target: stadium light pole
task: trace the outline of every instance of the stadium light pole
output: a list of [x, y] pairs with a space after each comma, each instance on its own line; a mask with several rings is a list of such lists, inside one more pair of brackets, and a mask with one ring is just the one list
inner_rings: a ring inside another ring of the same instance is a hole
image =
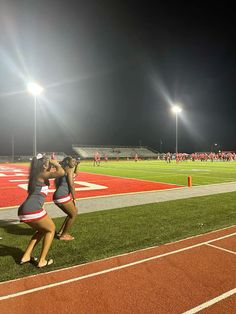
[[178, 152], [178, 114], [182, 111], [182, 107], [181, 109], [180, 107], [176, 105], [177, 106], [173, 106], [172, 110], [175, 114], [176, 118], [176, 155]]
[[31, 82], [27, 84], [27, 89], [30, 94], [33, 95], [34, 99], [34, 128], [33, 145], [33, 156], [36, 156], [37, 154], [37, 96], [38, 96], [42, 93], [44, 89], [41, 86], [34, 82]]

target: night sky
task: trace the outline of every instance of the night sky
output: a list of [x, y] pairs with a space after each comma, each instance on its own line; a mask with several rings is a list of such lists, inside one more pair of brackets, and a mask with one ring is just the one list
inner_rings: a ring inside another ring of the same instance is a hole
[[95, 1], [11, 0], [0, 0], [0, 155], [11, 154], [11, 140], [14, 135], [15, 154], [31, 154], [33, 147], [33, 98], [25, 91], [27, 82], [33, 79], [46, 88], [37, 106], [37, 141], [38, 151], [63, 151], [70, 153], [72, 144], [102, 145], [137, 145], [149, 146], [159, 151], [175, 151], [175, 117], [170, 108], [176, 103], [181, 104], [183, 110], [179, 116], [179, 152], [208, 151], [216, 143], [221, 150], [236, 150], [235, 95], [236, 84], [235, 12], [230, 2], [194, 1], [148, 1], [144, 2], [124, 0]]

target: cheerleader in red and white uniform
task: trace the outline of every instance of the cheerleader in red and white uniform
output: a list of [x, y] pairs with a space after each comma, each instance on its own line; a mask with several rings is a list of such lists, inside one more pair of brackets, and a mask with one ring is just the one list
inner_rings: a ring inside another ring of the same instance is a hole
[[74, 237], [69, 234], [69, 230], [73, 224], [77, 215], [76, 200], [74, 184], [74, 180], [75, 168], [78, 162], [73, 158], [69, 156], [63, 159], [60, 163], [65, 172], [64, 176], [61, 177], [55, 180], [56, 190], [54, 193], [53, 198], [54, 202], [61, 210], [67, 214], [67, 216], [64, 221], [57, 235], [59, 240], [74, 240]]
[[[28, 197], [18, 209], [18, 214], [20, 221], [27, 224], [36, 231], [29, 243], [21, 259], [20, 264], [23, 264], [29, 262], [36, 262], [36, 259], [31, 255], [34, 249], [41, 239], [43, 239], [42, 249], [38, 261], [38, 267], [41, 268], [53, 263], [53, 259], [45, 260], [55, 234], [55, 226], [52, 220], [47, 213], [43, 206], [47, 192], [48, 194], [49, 179], [53, 178], [57, 178], [64, 175], [64, 171], [56, 160], [50, 160], [45, 156], [40, 154], [32, 159], [29, 177], [28, 190]], [[50, 171], [52, 165], [55, 169], [54, 173]]]

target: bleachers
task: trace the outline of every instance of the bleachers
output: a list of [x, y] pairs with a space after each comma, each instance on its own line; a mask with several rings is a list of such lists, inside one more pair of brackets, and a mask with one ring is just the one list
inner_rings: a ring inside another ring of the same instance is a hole
[[105, 147], [101, 146], [85, 146], [73, 145], [73, 149], [78, 156], [83, 159], [90, 159], [94, 158], [94, 155], [97, 151], [101, 156], [102, 158], [106, 156], [111, 159], [122, 158], [120, 159], [134, 158], [137, 153], [138, 157], [139, 158], [144, 158], [142, 159], [153, 158], [157, 158], [158, 154], [152, 150], [147, 147], [132, 147], [112, 146], [108, 147], [110, 146]]

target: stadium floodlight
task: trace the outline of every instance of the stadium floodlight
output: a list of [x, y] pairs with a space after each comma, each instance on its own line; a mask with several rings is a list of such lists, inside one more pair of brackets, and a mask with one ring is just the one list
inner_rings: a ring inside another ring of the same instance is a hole
[[28, 92], [34, 96], [39, 96], [43, 91], [44, 90], [43, 87], [38, 84], [34, 82], [30, 82], [27, 84], [27, 88]]
[[183, 109], [178, 106], [173, 106], [173, 108], [172, 109], [174, 113], [180, 113], [182, 110]]
[[43, 87], [38, 84], [34, 82], [29, 82], [27, 85], [27, 90], [30, 94], [34, 96], [34, 129], [33, 146], [33, 156], [36, 156], [37, 154], [37, 117], [37, 96], [39, 96], [43, 91], [44, 90]]
[[175, 113], [176, 117], [176, 147], [175, 151], [177, 155], [178, 152], [178, 115], [182, 110], [182, 108], [176, 105], [172, 107], [172, 111]]

